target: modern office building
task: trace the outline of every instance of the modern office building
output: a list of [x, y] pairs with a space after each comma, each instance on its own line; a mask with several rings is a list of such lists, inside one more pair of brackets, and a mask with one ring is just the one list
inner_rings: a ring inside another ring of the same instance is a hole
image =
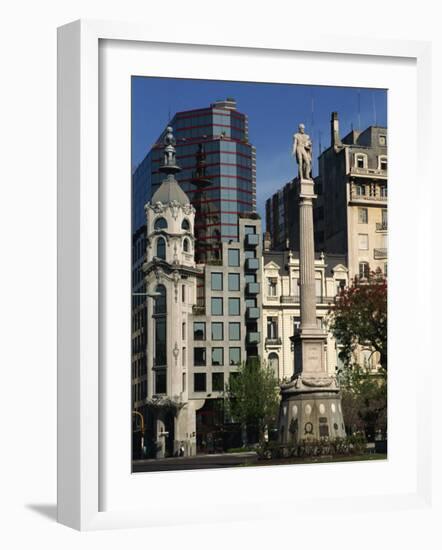
[[[318, 163], [319, 173], [315, 180], [315, 191], [318, 196], [314, 206], [315, 249], [326, 254], [336, 254], [345, 256], [344, 264], [348, 267], [350, 280], [355, 276], [366, 277], [369, 272], [379, 269], [387, 275], [387, 188], [388, 174], [387, 127], [371, 126], [363, 131], [353, 130], [341, 139], [340, 135], [338, 114], [334, 111], [331, 116], [331, 145], [320, 154]], [[299, 250], [299, 221], [296, 207], [298, 189], [297, 180], [292, 180], [266, 201], [266, 222], [272, 247], [277, 250], [284, 250], [288, 245], [293, 250]]]
[[[182, 169], [176, 176], [181, 187], [188, 195], [192, 203], [199, 190], [195, 182], [195, 177], [198, 171], [198, 151], [203, 147], [205, 159], [205, 178], [211, 184], [205, 186], [202, 200], [204, 207], [202, 217], [197, 214], [196, 227], [199, 232], [199, 241], [205, 241], [204, 251], [208, 249], [218, 249], [221, 242], [239, 238], [237, 218], [240, 213], [256, 211], [256, 152], [249, 140], [247, 115], [238, 111], [235, 99], [229, 99], [216, 101], [207, 107], [175, 113], [169, 124], [173, 129], [176, 140], [177, 161]], [[145, 223], [144, 206], [162, 182], [159, 167], [161, 163], [163, 132], [133, 174], [133, 230], [134, 234]], [[200, 245], [198, 242], [196, 253], [198, 258]]]

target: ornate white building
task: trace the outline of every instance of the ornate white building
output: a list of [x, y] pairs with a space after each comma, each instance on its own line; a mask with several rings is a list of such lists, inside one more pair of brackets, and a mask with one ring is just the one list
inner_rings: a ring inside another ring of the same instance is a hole
[[204, 400], [188, 400], [188, 376], [189, 354], [188, 329], [192, 308], [196, 303], [196, 276], [201, 272], [196, 267], [194, 259], [194, 236], [193, 232], [195, 211], [187, 196], [177, 183], [174, 175], [179, 169], [176, 165], [172, 136], [169, 151], [166, 137], [165, 158], [160, 170], [168, 175], [145, 208], [147, 221], [147, 241], [146, 259], [143, 269], [147, 296], [152, 297], [147, 303], [147, 318], [152, 321], [147, 323], [147, 368], [146, 431], [157, 448], [156, 456], [183, 454], [188, 455], [195, 454], [195, 409], [203, 404]]
[[[291, 251], [271, 251], [267, 249], [264, 253], [262, 272], [263, 287], [262, 292], [263, 313], [262, 318], [263, 350], [263, 357], [274, 370], [280, 380], [289, 379], [294, 373], [294, 356], [293, 345], [290, 339], [300, 324], [299, 258], [298, 254]], [[325, 258], [323, 254], [317, 254], [315, 261], [316, 306], [317, 322], [319, 326], [323, 326], [327, 315], [337, 293], [342, 286], [348, 286], [348, 270], [344, 263], [344, 258], [335, 255]], [[332, 335], [328, 334], [326, 346], [326, 363], [328, 373], [335, 374], [336, 368], [340, 366], [340, 361], [338, 357], [338, 346]]]

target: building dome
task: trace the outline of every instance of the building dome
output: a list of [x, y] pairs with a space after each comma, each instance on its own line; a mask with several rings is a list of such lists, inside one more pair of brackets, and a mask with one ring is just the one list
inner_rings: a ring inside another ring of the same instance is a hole
[[181, 188], [175, 178], [169, 176], [168, 179], [164, 180], [161, 185], [152, 197], [151, 202], [153, 204], [160, 202], [163, 204], [167, 204], [173, 201], [178, 203], [183, 206], [188, 205], [190, 201], [187, 195]]

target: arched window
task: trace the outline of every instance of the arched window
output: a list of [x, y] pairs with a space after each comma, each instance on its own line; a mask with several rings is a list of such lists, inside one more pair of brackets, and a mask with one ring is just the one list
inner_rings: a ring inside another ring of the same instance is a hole
[[368, 279], [370, 274], [369, 262], [360, 262], [359, 265], [359, 277], [362, 279]]
[[387, 170], [388, 168], [388, 163], [387, 156], [385, 155], [380, 155], [378, 158], [378, 169], [383, 170]]
[[166, 243], [164, 238], [160, 236], [157, 240], [156, 251], [156, 257], [165, 260], [166, 258]]
[[189, 243], [189, 239], [185, 238], [183, 242], [183, 248], [184, 252], [189, 252], [190, 247]]
[[[154, 311], [155, 319], [154, 317], [155, 327], [155, 338], [154, 361], [155, 366], [167, 366], [167, 332], [166, 327], [167, 301], [166, 288], [162, 285], [157, 285], [155, 292], [158, 294], [155, 299]], [[159, 388], [155, 391], [158, 393], [164, 393], [164, 391]]]
[[279, 358], [277, 354], [273, 352], [269, 354], [268, 359], [268, 364], [269, 368], [273, 370], [274, 374], [278, 379], [279, 377]]
[[367, 168], [367, 158], [366, 154], [360, 153], [356, 154], [355, 155], [355, 164], [356, 168], [358, 168], [362, 169]]
[[189, 231], [190, 229], [190, 224], [188, 220], [187, 219], [183, 219], [181, 227], [184, 230]]
[[160, 217], [156, 219], [154, 225], [154, 230], [156, 230], [167, 229], [168, 225], [166, 219], [162, 217]]

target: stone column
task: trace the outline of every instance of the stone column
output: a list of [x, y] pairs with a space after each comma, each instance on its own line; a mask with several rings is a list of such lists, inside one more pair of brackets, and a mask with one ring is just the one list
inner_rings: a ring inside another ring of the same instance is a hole
[[317, 329], [316, 316], [316, 299], [315, 276], [315, 259], [314, 242], [313, 219], [313, 198], [316, 198], [313, 192], [313, 181], [309, 180], [302, 180], [301, 183], [299, 208], [300, 208], [299, 226], [300, 230], [300, 281], [301, 329]]
[[327, 333], [317, 325], [316, 312], [315, 261], [313, 215], [314, 183], [312, 179], [301, 179], [299, 196], [300, 222], [300, 267], [301, 323], [299, 332], [291, 337], [294, 347], [294, 373], [290, 382], [281, 385], [281, 403], [279, 419], [280, 442], [288, 444], [298, 443], [303, 440], [312, 439], [346, 437], [342, 414], [340, 391], [335, 378], [327, 372], [326, 359], [326, 347]]

